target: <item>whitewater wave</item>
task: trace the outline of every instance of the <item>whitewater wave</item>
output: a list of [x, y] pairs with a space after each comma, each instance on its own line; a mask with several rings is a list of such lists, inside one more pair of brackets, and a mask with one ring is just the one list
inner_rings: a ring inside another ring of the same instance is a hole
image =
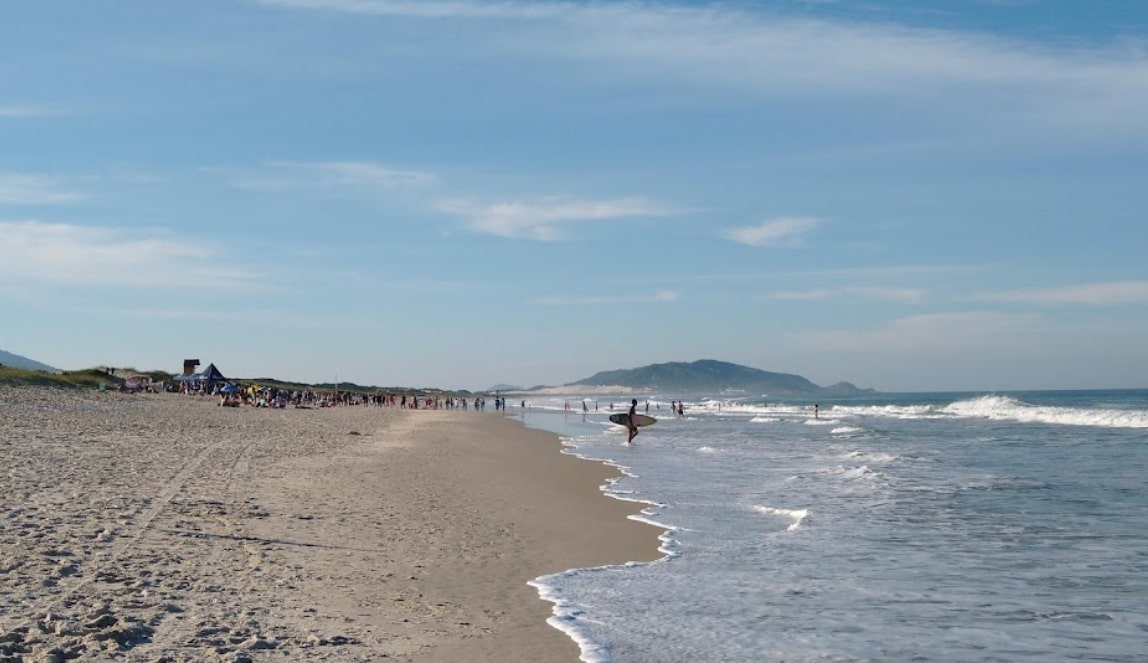
[[948, 418], [952, 415], [944, 411], [944, 407], [930, 404], [922, 405], [900, 405], [888, 404], [886, 405], [852, 406], [836, 406], [833, 411], [856, 416], [882, 417], [900, 419], [929, 419]]
[[1105, 408], [1080, 408], [1034, 405], [1010, 396], [996, 395], [986, 395], [946, 404], [898, 405], [838, 406], [834, 407], [834, 414], [902, 419], [930, 419], [975, 418], [1026, 423], [1040, 423], [1053, 425], [1088, 426], [1115, 428], [1148, 428], [1148, 410], [1136, 410]]
[[973, 399], [955, 402], [945, 407], [944, 412], [958, 416], [1021, 422], [1076, 426], [1090, 426], [1116, 428], [1148, 428], [1148, 410], [1093, 409], [1030, 405], [1010, 396], [987, 395]]

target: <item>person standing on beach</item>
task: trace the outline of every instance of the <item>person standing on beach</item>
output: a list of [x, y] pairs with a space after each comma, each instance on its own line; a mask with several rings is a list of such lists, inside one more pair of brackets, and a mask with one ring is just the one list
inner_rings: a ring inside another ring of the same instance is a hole
[[629, 433], [627, 444], [633, 443], [631, 442], [639, 433], [638, 427], [636, 421], [636, 416], [637, 400], [632, 398], [632, 403], [629, 412], [627, 421], [628, 425]]

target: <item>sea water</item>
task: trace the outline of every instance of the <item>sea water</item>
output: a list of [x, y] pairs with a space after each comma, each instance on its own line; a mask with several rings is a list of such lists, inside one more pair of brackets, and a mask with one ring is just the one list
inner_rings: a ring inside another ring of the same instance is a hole
[[565, 571], [532, 582], [556, 607], [551, 623], [580, 643], [583, 661], [623, 663], [702, 661], [1148, 661], [1148, 390], [990, 394], [874, 394], [821, 402], [816, 419], [812, 403], [756, 397], [685, 399], [685, 417], [669, 414], [670, 394], [640, 398], [660, 421], [625, 446], [625, 429], [605, 421], [609, 413], [627, 410], [629, 396], [586, 396], [587, 414], [581, 396], [527, 398], [527, 408], [510, 408], [527, 425], [561, 433], [569, 453], [618, 465], [628, 475], [604, 489], [616, 497], [648, 503], [641, 517], [664, 526], [661, 561]]

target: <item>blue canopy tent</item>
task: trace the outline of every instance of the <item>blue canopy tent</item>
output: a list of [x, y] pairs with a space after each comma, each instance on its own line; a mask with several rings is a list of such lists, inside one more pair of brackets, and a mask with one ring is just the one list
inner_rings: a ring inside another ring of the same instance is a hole
[[194, 374], [176, 376], [175, 380], [187, 382], [189, 390], [199, 389], [201, 387], [208, 393], [212, 393], [216, 386], [221, 383], [225, 383], [228, 381], [212, 362], [204, 370]]

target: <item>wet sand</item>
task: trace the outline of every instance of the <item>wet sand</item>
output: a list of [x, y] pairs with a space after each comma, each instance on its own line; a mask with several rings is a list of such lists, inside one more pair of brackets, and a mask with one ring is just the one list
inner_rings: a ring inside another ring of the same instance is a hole
[[217, 407], [213, 398], [0, 387], [0, 505], [0, 660], [255, 661], [578, 661], [578, 647], [544, 622], [552, 610], [526, 582], [538, 576], [578, 567], [657, 559], [659, 529], [627, 519], [639, 506], [607, 498], [598, 489], [616, 470], [561, 454], [557, 435], [525, 428], [497, 414], [456, 411], [409, 411], [363, 407], [279, 410]]

